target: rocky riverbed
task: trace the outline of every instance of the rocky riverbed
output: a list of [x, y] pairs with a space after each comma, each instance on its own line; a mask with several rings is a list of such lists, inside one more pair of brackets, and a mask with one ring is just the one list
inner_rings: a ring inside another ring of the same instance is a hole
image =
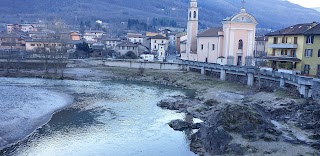
[[[165, 109], [169, 109], [190, 114], [194, 117], [205, 121], [199, 125], [199, 129], [191, 138], [191, 148], [194, 152], [199, 154], [222, 155], [319, 155], [319, 143], [320, 139], [319, 130], [320, 105], [310, 101], [300, 99], [282, 98], [277, 97], [271, 93], [265, 93], [261, 92], [254, 95], [245, 95], [231, 96], [236, 93], [219, 93], [231, 97], [225, 100], [219, 99], [210, 99], [205, 101], [201, 100], [187, 99], [180, 97], [175, 97], [161, 101], [158, 105]], [[193, 127], [183, 122], [178, 122], [182, 125], [175, 125], [175, 129], [181, 130], [182, 128], [189, 129]], [[236, 98], [238, 102], [233, 102], [232, 96]]]

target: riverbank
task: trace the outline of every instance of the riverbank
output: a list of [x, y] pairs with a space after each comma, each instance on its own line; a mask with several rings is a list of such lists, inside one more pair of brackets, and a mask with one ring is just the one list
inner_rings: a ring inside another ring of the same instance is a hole
[[[191, 149], [195, 152], [199, 154], [209, 153], [213, 155], [217, 154], [252, 155], [315, 155], [319, 154], [320, 137], [317, 133], [320, 127], [317, 119], [320, 118], [320, 109], [316, 103], [299, 98], [299, 96], [287, 90], [277, 90], [266, 92], [239, 84], [236, 82], [222, 82], [216, 78], [199, 74], [194, 72], [190, 72], [166, 70], [134, 69], [110, 67], [77, 66], [79, 67], [67, 68], [64, 72], [64, 79], [97, 81], [106, 80], [120, 80], [140, 82], [146, 82], [155, 84], [172, 86], [182, 88], [196, 90], [195, 99], [187, 99], [183, 97], [173, 97], [167, 101], [161, 101], [169, 105], [175, 105], [171, 107], [160, 106], [166, 109], [171, 109], [189, 114], [204, 121], [201, 125], [197, 133], [193, 134], [192, 138]], [[41, 76], [41, 73], [34, 75], [30, 70], [29, 75], [24, 73], [27, 77], [32, 76]]]
[[213, 155], [273, 155], [318, 155], [319, 151], [318, 122], [320, 107], [314, 102], [299, 98], [299, 95], [287, 90], [277, 90], [266, 92], [244, 86], [235, 82], [223, 82], [213, 77], [207, 76], [192, 72], [176, 71], [131, 69], [111, 67], [101, 67], [97, 68], [75, 68], [66, 70], [66, 73], [71, 74], [69, 78], [84, 79], [124, 80], [129, 81], [147, 82], [162, 85], [166, 85], [195, 90], [196, 92], [195, 99], [188, 99], [181, 97], [172, 97], [172, 99], [162, 101], [159, 106], [163, 103], [175, 106], [162, 108], [169, 109], [189, 114], [204, 121], [201, 125], [199, 131], [192, 136], [191, 149], [196, 153], [200, 154], [209, 153]]

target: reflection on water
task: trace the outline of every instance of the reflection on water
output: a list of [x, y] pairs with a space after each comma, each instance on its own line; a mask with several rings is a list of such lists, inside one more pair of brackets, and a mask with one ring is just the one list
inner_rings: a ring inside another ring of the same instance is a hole
[[173, 156], [185, 156], [194, 155], [189, 149], [189, 143], [186, 135], [192, 132], [186, 132], [186, 133], [174, 131], [166, 124], [175, 119], [184, 119], [185, 115], [162, 109], [155, 105], [159, 101], [170, 96], [183, 95], [181, 91], [165, 88], [161, 88], [154, 86], [107, 82], [60, 81], [28, 79], [4, 79], [0, 85], [8, 85], [12, 84], [21, 86], [44, 87], [57, 91], [64, 92], [69, 94], [75, 96], [75, 103], [73, 107], [62, 111], [54, 115], [49, 123], [36, 130], [33, 134], [23, 141], [4, 150], [0, 151], [0, 155], [44, 156], [74, 156], [98, 156], [102, 155], [119, 156], [125, 156], [130, 155], [135, 156], [156, 155]]

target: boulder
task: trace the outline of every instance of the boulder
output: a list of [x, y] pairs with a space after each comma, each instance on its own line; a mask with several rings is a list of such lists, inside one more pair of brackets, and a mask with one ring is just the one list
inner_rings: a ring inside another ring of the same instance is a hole
[[192, 128], [192, 124], [182, 120], [174, 120], [169, 123], [168, 124], [169, 126], [175, 130], [181, 131]]

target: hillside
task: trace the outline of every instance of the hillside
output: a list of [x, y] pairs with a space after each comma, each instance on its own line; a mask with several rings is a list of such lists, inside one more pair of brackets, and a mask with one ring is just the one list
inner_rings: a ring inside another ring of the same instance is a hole
[[[156, 17], [164, 17], [174, 19], [184, 27], [187, 17], [187, 11], [189, 0], [89, 0], [17, 0], [0, 0], [0, 23], [13, 22], [19, 22], [22, 20], [33, 21], [43, 19], [50, 19], [61, 18], [65, 20], [69, 23], [80, 23], [80, 21], [94, 21], [98, 19], [112, 23], [125, 21], [129, 18], [138, 19], [142, 20], [146, 22]], [[278, 29], [295, 23], [310, 22], [320, 19], [320, 14], [316, 10], [304, 8], [298, 5], [282, 0], [251, 0], [246, 3], [247, 11], [256, 17], [259, 23], [259, 27]], [[200, 14], [200, 22], [207, 26], [219, 25], [223, 19], [238, 12], [241, 7], [240, 0], [199, 0]]]

